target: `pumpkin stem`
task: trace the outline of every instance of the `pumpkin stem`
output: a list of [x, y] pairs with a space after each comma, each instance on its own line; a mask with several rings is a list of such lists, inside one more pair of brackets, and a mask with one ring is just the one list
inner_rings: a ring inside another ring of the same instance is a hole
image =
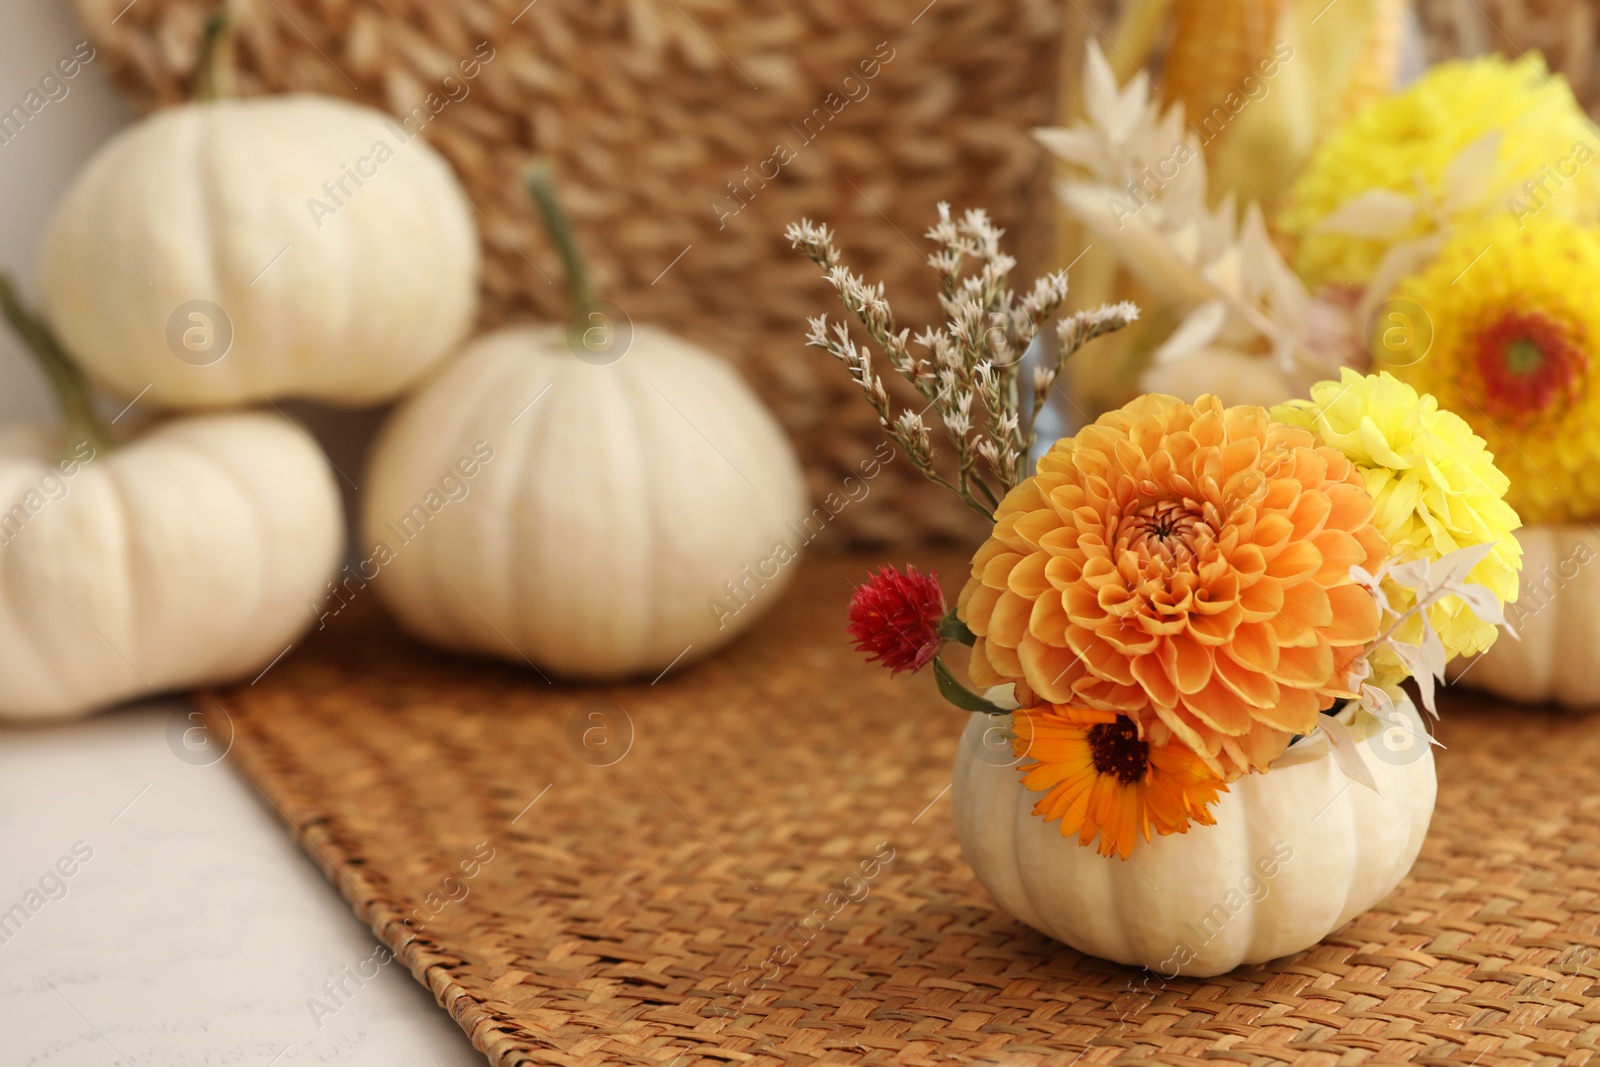
[[234, 48], [235, 33], [232, 13], [229, 4], [225, 2], [208, 16], [204, 28], [198, 57], [191, 81], [193, 99], [197, 101], [212, 101], [231, 98], [236, 95]]
[[111, 447], [110, 435], [93, 409], [86, 381], [43, 320], [26, 309], [19, 299], [10, 275], [0, 272], [0, 309], [15, 335], [31, 353], [50, 381], [58, 400], [70, 444], [86, 441], [99, 453]]
[[556, 193], [552, 167], [548, 159], [539, 158], [529, 167], [524, 176], [525, 187], [537, 206], [547, 233], [556, 246], [563, 263], [570, 307], [570, 311], [575, 313], [597, 302], [598, 297], [589, 279], [586, 262], [568, 217]]

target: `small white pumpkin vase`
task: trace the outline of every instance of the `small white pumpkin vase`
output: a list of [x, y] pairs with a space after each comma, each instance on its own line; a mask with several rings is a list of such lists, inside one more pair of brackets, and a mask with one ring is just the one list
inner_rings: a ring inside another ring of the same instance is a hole
[[95, 383], [120, 396], [177, 408], [232, 406], [292, 395], [347, 407], [369, 405], [392, 398], [426, 373], [468, 334], [475, 316], [480, 252], [474, 217], [447, 164], [416, 126], [366, 106], [310, 93], [243, 99], [227, 98], [227, 22], [212, 23], [195, 101], [164, 109], [120, 132], [95, 154], [59, 199], [45, 226], [39, 257], [40, 309], [64, 345]]
[[304, 433], [277, 415], [249, 412], [173, 419], [121, 445], [110, 440], [88, 406], [81, 379], [40, 322], [21, 309], [7, 281], [0, 278], [0, 303], [57, 388], [66, 422], [62, 429], [20, 424], [0, 431], [0, 720], [42, 720], [75, 717], [127, 700], [201, 685], [249, 679], [274, 662], [315, 620], [309, 605], [320, 595], [344, 549], [344, 525], [339, 493], [326, 459]]
[[449, 649], [495, 655], [572, 678], [601, 679], [657, 674], [673, 664], [691, 662], [728, 643], [775, 604], [795, 572], [806, 502], [802, 472], [783, 430], [731, 367], [715, 356], [657, 328], [628, 326], [619, 309], [596, 299], [587, 287], [579, 253], [542, 168], [528, 179], [567, 265], [574, 314], [566, 329], [556, 325], [513, 327], [473, 340], [451, 366], [392, 414], [374, 445], [362, 505], [364, 546], [372, 550], [363, 572], [404, 627], [416, 636]]
[[1020, 768], [1029, 762], [1013, 755], [1010, 718], [972, 713], [956, 757], [953, 786], [955, 827], [968, 863], [998, 904], [1016, 919], [1082, 952], [1154, 972], [1158, 977], [1209, 976], [1305, 950], [1387, 896], [1410, 870], [1427, 832], [1437, 792], [1433, 758], [1417, 710], [1406, 700], [1396, 704], [1396, 719], [1386, 724], [1350, 707], [1340, 712], [1378, 789], [1355, 782], [1340, 769], [1321, 730], [1297, 742], [1265, 773], [1247, 775], [1230, 784], [1212, 810], [1217, 823], [1137, 843], [1128, 860], [1103, 856], [1032, 812], [1041, 795], [1023, 787]]
[[1600, 707], [1600, 672], [1594, 668], [1600, 653], [1600, 536], [1592, 525], [1584, 523], [1530, 525], [1514, 532], [1524, 552], [1518, 601], [1506, 605], [1507, 634], [1503, 634], [1485, 654], [1451, 667], [1453, 678], [1463, 685], [1522, 703], [1554, 703], [1573, 708]]

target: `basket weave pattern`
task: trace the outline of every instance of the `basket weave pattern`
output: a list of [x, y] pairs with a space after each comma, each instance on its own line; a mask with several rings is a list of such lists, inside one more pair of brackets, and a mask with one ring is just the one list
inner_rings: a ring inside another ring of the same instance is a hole
[[1600, 53], [1600, 0], [1478, 0], [1469, 4], [1446, 0], [1418, 0], [1418, 8], [1430, 62], [1494, 51], [1514, 56], [1533, 49], [1543, 54], [1551, 70], [1562, 74], [1572, 86], [1576, 96], [1591, 117], [1600, 115], [1600, 85], [1596, 60]]
[[[959, 854], [946, 791], [961, 722], [923, 680], [894, 679], [858, 661], [839, 625], [848, 583], [875, 561], [849, 556], [813, 563], [775, 615], [723, 656], [650, 683], [601, 690], [552, 687], [530, 672], [448, 658], [409, 646], [376, 617], [348, 612], [255, 684], [206, 699], [213, 730], [236, 730], [232, 752], [353, 907], [497, 1065], [871, 1064], [1282, 1063], [1587, 1063], [1600, 1033], [1600, 801], [1591, 788], [1600, 739], [1587, 720], [1446, 698], [1435, 823], [1414, 871], [1389, 898], [1306, 953], [1217, 978], [1170, 980], [1080, 956], [997, 911]], [[894, 850], [859, 901], [827, 906], [884, 841]], [[453, 901], [448, 880], [484, 841], [495, 852]], [[918, 559], [958, 576], [963, 564], [954, 557]]]
[[[908, 326], [931, 320], [936, 286], [921, 238], [939, 201], [987, 208], [1007, 229], [1028, 273], [1049, 254], [1052, 208], [1043, 160], [1027, 131], [1053, 119], [1063, 15], [1058, 0], [803, 0], [595, 0], [583, 3], [515, 0], [250, 0], [237, 17], [241, 94], [307, 90], [354, 98], [401, 115], [463, 84], [422, 130], [453, 164], [475, 209], [486, 249], [483, 325], [565, 314], [557, 256], [540, 231], [520, 185], [520, 173], [535, 152], [551, 156], [601, 290], [636, 322], [664, 326], [736, 363], [796, 439], [818, 499], [835, 490], [880, 439], [874, 418], [841, 367], [803, 345], [806, 315], [837, 306], [818, 272], [782, 241], [783, 226], [805, 215], [837, 226], [852, 261], [870, 277], [884, 279]], [[209, 0], [74, 0], [104, 61], [138, 107], [183, 101]], [[901, 462], [889, 464], [867, 498], [838, 517], [839, 541], [905, 541], [972, 533], [972, 517]], [[485, 41], [494, 54], [465, 81], [459, 68]]]

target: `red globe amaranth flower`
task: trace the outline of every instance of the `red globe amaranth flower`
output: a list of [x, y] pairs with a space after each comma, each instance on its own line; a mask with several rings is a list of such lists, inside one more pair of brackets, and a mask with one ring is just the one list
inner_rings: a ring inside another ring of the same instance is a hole
[[857, 586], [849, 606], [849, 633], [856, 641], [855, 650], [871, 654], [867, 662], [880, 662], [896, 674], [905, 670], [916, 672], [931, 663], [938, 653], [941, 642], [939, 628], [946, 611], [944, 595], [934, 573], [921, 573], [909, 565], [905, 574], [885, 565], [867, 581]]

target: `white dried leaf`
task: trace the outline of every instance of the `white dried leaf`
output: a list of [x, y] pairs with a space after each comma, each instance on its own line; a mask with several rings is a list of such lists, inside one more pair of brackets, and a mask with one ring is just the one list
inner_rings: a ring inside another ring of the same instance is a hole
[[1490, 541], [1454, 550], [1440, 557], [1432, 563], [1432, 576], [1442, 583], [1455, 584], [1464, 581], [1469, 573], [1495, 548], [1495, 542]]
[[1358, 322], [1370, 322], [1373, 314], [1390, 296], [1394, 289], [1404, 278], [1420, 273], [1424, 267], [1435, 259], [1445, 243], [1445, 235], [1437, 232], [1414, 240], [1397, 243], [1388, 250], [1380, 261], [1356, 309], [1356, 317]]
[[1361, 687], [1361, 706], [1371, 714], [1380, 719], [1387, 719], [1388, 715], [1396, 710], [1391, 698], [1385, 690], [1377, 686], [1364, 683]]
[[1497, 626], [1503, 626], [1505, 622], [1503, 602], [1487, 587], [1477, 583], [1465, 582], [1452, 587], [1452, 594], [1465, 603], [1479, 619]]
[[1382, 587], [1383, 567], [1376, 576], [1368, 572], [1360, 564], [1353, 564], [1350, 569], [1350, 574], [1353, 581], [1367, 589], [1373, 596], [1383, 615], [1393, 614], [1393, 610]]
[[1496, 178], [1501, 134], [1501, 130], [1491, 130], [1474, 141], [1461, 151], [1448, 167], [1444, 175], [1444, 194], [1440, 203], [1447, 214], [1454, 214], [1479, 208], [1490, 198]]
[[1146, 110], [1148, 100], [1148, 81], [1141, 75], [1130, 80], [1128, 85], [1119, 90], [1115, 76], [1099, 44], [1091, 39], [1087, 45], [1084, 75], [1084, 95], [1085, 109], [1090, 120], [1105, 131], [1115, 144], [1126, 142]]
[[1415, 198], [1388, 189], [1374, 189], [1362, 193], [1346, 201], [1336, 210], [1315, 225], [1314, 232], [1339, 234], [1361, 239], [1382, 239], [1394, 237], [1409, 226], [1421, 207]]
[[1346, 725], [1333, 716], [1323, 716], [1320, 725], [1329, 738], [1331, 751], [1340, 770], [1351, 780], [1379, 793], [1376, 782], [1359, 753], [1357, 742]]
[[1221, 330], [1226, 319], [1227, 307], [1222, 300], [1212, 300], [1195, 309], [1154, 353], [1153, 362], [1158, 365], [1166, 364], [1189, 356], [1211, 344]]
[[1387, 645], [1407, 668], [1416, 682], [1424, 708], [1437, 717], [1435, 697], [1435, 681], [1442, 677], [1445, 660], [1445, 651], [1432, 627], [1426, 626], [1423, 645], [1414, 645], [1393, 640], [1388, 640]]

